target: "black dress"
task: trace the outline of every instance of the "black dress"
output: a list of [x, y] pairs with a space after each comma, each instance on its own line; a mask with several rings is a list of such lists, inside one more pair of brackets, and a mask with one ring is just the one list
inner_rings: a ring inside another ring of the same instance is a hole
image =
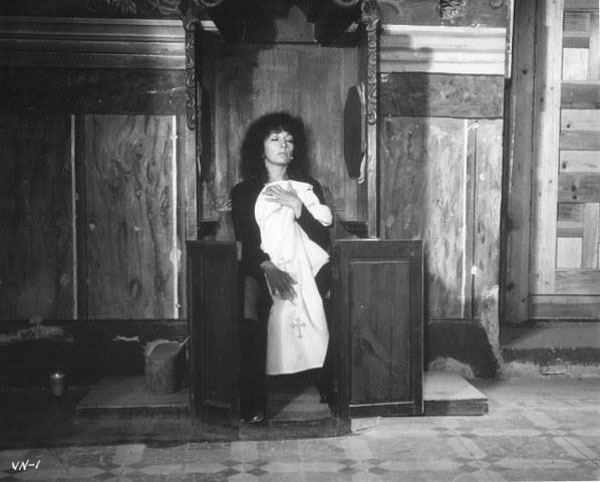
[[[255, 218], [254, 210], [256, 201], [265, 184], [259, 181], [247, 180], [235, 185], [231, 192], [232, 216], [236, 240], [241, 241], [242, 251], [240, 268], [241, 280], [246, 276], [254, 278], [261, 289], [261, 298], [258, 304], [260, 320], [241, 320], [239, 325], [240, 345], [240, 405], [242, 417], [250, 419], [254, 413], [264, 412], [266, 398], [265, 387], [266, 329], [266, 320], [271, 301], [264, 274], [259, 265], [270, 257], [260, 249], [261, 240], [260, 231]], [[330, 244], [329, 229], [316, 220], [304, 205], [297, 222], [311, 240], [328, 252]], [[322, 297], [329, 291], [331, 280], [330, 262], [320, 269], [315, 279], [319, 292]], [[321, 203], [325, 204], [322, 188], [318, 182], [312, 179], [307, 180], [313, 187], [313, 191]]]

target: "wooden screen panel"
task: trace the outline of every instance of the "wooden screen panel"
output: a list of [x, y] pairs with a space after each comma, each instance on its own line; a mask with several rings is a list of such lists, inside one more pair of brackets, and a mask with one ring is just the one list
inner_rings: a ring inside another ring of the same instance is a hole
[[71, 176], [71, 122], [69, 116], [51, 115], [0, 115], [0, 161], [2, 172], [0, 176], [0, 319], [27, 319], [38, 317], [45, 319], [73, 319], [74, 297], [72, 199]]
[[332, 287], [332, 307], [338, 336], [332, 339], [336, 353], [340, 353], [340, 415], [343, 420], [351, 415], [414, 415], [422, 413], [423, 327], [423, 262], [421, 241], [384, 240], [340, 240], [334, 243], [334, 281]]
[[468, 183], [477, 153], [465, 151], [465, 138], [470, 121], [461, 119], [406, 117], [385, 118], [380, 130], [381, 174], [381, 235], [388, 239], [423, 239], [425, 244], [428, 298], [428, 313], [430, 318], [469, 318], [472, 295], [470, 269], [472, 262], [471, 231], [473, 227], [472, 196]]
[[238, 419], [238, 368], [239, 364], [238, 341], [238, 274], [237, 251], [235, 243], [217, 242], [187, 241], [188, 315], [191, 352], [190, 366], [192, 399], [195, 415], [204, 420], [237, 425]]
[[176, 318], [177, 246], [175, 208], [175, 169], [174, 134], [176, 129], [174, 116], [114, 116], [90, 115], [84, 117], [82, 126], [84, 167], [84, 220], [80, 225], [85, 237], [85, 247], [80, 258], [86, 270], [85, 316], [94, 319]]

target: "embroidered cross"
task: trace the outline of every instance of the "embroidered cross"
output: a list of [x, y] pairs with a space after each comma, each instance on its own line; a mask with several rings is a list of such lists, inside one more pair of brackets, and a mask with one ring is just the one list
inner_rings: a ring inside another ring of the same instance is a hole
[[302, 338], [302, 335], [301, 328], [306, 326], [299, 317], [296, 317], [292, 323], [291, 325], [293, 329], [297, 329], [298, 330], [297, 335], [298, 338]]

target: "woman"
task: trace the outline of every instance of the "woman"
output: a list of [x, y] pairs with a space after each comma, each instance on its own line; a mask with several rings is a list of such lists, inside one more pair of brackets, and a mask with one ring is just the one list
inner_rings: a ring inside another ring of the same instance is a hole
[[[328, 251], [330, 242], [329, 232], [323, 221], [319, 221], [302, 201], [293, 186], [309, 186], [321, 205], [325, 204], [321, 185], [309, 176], [306, 138], [302, 121], [284, 112], [265, 114], [250, 125], [241, 147], [241, 175], [244, 180], [233, 188], [231, 194], [233, 220], [236, 238], [242, 244], [241, 273], [244, 280], [244, 318], [240, 323], [240, 393], [241, 415], [247, 422], [254, 423], [263, 421], [265, 412], [266, 316], [271, 305], [271, 298], [293, 301], [299, 296], [297, 282], [289, 273], [277, 266], [267, 253], [261, 249], [261, 231], [256, 219], [255, 207], [260, 194], [264, 201], [289, 208], [292, 218], [309, 240], [323, 250]], [[319, 293], [322, 297], [330, 288], [330, 269], [328, 261], [320, 269], [314, 278]], [[303, 183], [286, 186], [284, 181]]]

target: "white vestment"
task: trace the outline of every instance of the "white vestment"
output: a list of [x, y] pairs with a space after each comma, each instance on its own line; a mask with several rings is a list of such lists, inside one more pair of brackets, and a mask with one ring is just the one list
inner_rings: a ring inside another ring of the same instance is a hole
[[291, 208], [267, 201], [263, 191], [268, 187], [278, 185], [288, 190], [292, 186], [307, 209], [315, 219], [325, 226], [332, 225], [332, 214], [328, 207], [320, 203], [310, 184], [296, 181], [277, 181], [266, 185], [259, 195], [255, 207], [255, 216], [261, 233], [261, 249], [269, 255], [271, 261], [280, 269], [287, 272], [296, 282], [293, 287], [297, 295], [293, 301], [283, 299], [271, 292], [273, 301], [268, 320], [268, 329], [266, 373], [270, 375], [287, 374], [322, 367], [325, 359], [329, 337], [323, 303], [318, 291], [314, 278], [320, 269], [329, 259], [329, 254], [309, 238], [296, 221], [294, 212]]

